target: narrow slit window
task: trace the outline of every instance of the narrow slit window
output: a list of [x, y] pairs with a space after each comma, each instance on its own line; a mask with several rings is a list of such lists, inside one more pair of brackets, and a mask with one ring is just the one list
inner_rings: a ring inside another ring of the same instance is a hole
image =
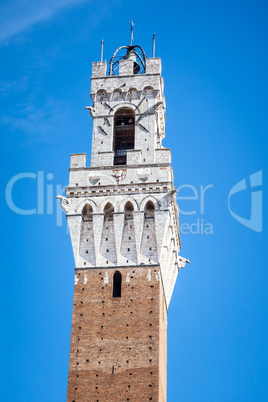
[[113, 279], [113, 298], [121, 298], [121, 294], [122, 280], [122, 276], [120, 272], [118, 271], [117, 270], [114, 274]]

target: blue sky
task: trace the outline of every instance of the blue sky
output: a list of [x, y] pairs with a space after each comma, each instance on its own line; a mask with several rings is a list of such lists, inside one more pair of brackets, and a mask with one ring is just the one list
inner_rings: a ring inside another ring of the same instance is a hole
[[[36, 209], [36, 214], [22, 215], [14, 212], [2, 190], [2, 268], [1, 272], [2, 348], [1, 399], [6, 401], [53, 402], [66, 400], [69, 350], [71, 324], [74, 264], [65, 218], [56, 208], [56, 194], [68, 183], [69, 153], [87, 152], [89, 162], [92, 122], [84, 106], [89, 105], [91, 63], [100, 59], [100, 39], [104, 38], [104, 57], [108, 62], [116, 48], [130, 42], [129, 20], [134, 19], [134, 43], [142, 46], [147, 55], [151, 56], [152, 34], [156, 32], [156, 55], [162, 58], [167, 106], [166, 138], [163, 145], [172, 149], [175, 184], [179, 189], [178, 200], [182, 212], [180, 217], [182, 246], [181, 255], [190, 259], [192, 263], [180, 271], [168, 314], [168, 402], [256, 402], [268, 400], [267, 371], [268, 356], [267, 293], [267, 218], [266, 214], [267, 122], [267, 5], [260, 1], [209, 1], [165, 2], [146, 0], [141, 3], [127, 3], [120, 0], [96, 2], [85, 0], [62, 0], [52, 1], [13, 0], [0, 2], [1, 103], [0, 125], [2, 142], [1, 181], [4, 190], [14, 175], [27, 172], [28, 176], [14, 184], [12, 195], [13, 204], [24, 210]], [[242, 179], [245, 189], [232, 195], [228, 210], [228, 193]], [[250, 176], [258, 171], [258, 186], [250, 189]], [[37, 195], [37, 185], [44, 177], [44, 195]], [[53, 202], [46, 201], [51, 192]], [[263, 209], [259, 200], [263, 195]]]

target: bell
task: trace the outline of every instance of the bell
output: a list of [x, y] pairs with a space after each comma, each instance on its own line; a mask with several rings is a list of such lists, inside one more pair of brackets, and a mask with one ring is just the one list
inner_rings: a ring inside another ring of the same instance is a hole
[[135, 53], [134, 55], [134, 52], [130, 51], [128, 51], [125, 56], [124, 59], [127, 60], [132, 60], [133, 62], [133, 72], [134, 74], [138, 74], [140, 70], [140, 66], [138, 62], [137, 64]]

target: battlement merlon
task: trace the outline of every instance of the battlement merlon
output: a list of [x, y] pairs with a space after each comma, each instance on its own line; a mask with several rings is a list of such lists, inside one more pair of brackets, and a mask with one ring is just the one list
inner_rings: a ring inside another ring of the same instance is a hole
[[[161, 62], [161, 58], [146, 58], [146, 73], [142, 75], [147, 76], [151, 74], [156, 74], [161, 75], [162, 67]], [[118, 76], [109, 76], [107, 77], [106, 72], [107, 74], [107, 65], [106, 61], [102, 62], [93, 62], [92, 65], [92, 79], [97, 78], [104, 78], [104, 77], [108, 78], [116, 77]], [[123, 75], [123, 74], [135, 76], [133, 72], [133, 61], [131, 60], [121, 60], [119, 64], [119, 75]], [[140, 76], [140, 75], [136, 75], [136, 76]]]

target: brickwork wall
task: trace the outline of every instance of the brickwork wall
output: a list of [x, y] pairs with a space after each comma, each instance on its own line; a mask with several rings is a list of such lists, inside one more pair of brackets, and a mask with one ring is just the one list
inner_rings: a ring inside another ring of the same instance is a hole
[[121, 298], [112, 298], [113, 278], [116, 268], [98, 269], [76, 269], [75, 282], [70, 358], [67, 402], [114, 401], [166, 401], [166, 310], [158, 266], [136, 266], [134, 267], [123, 267], [119, 269], [122, 275], [122, 291]]
[[167, 388], [167, 315], [166, 304], [165, 304], [163, 288], [161, 286], [160, 291], [160, 297], [159, 304], [160, 308], [159, 319], [160, 324], [159, 337], [159, 402], [166, 402]]

